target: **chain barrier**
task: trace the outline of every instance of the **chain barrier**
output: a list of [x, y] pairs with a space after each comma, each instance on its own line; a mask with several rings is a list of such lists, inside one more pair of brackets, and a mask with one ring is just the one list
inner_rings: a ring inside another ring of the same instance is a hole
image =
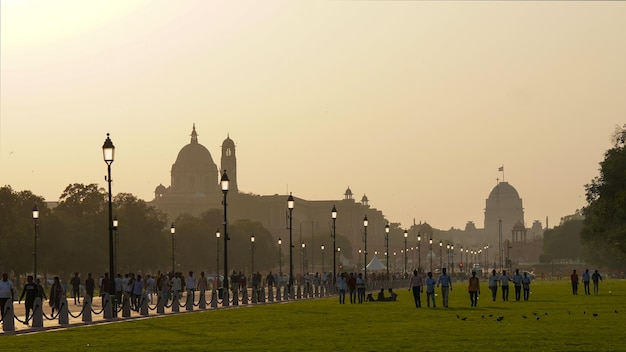
[[54, 320], [58, 318], [58, 316], [59, 318], [61, 307], [62, 309], [65, 304], [66, 303], [62, 303], [61, 306], [57, 312], [57, 313], [55, 316], [53, 312], [51, 317], [48, 317], [43, 311], [43, 315], [45, 319], [50, 320]]
[[98, 312], [96, 312], [93, 308], [91, 309], [92, 313], [96, 314], [94, 315], [99, 315], [103, 313], [104, 310], [109, 303], [109, 301], [107, 300], [100, 311]]
[[84, 313], [86, 306], [84, 303], [83, 306], [80, 312], [76, 316], [72, 314], [72, 313], [68, 308], [68, 313], [71, 317], [76, 319], [80, 317]]

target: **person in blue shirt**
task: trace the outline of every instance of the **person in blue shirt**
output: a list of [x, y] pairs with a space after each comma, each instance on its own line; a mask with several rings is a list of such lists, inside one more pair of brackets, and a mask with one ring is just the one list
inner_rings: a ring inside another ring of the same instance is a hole
[[427, 274], [426, 283], [427, 291], [426, 289], [427, 299], [427, 305], [430, 309], [430, 303], [432, 300], [433, 308], [437, 307], [436, 306], [435, 301], [435, 292], [434, 294], [436, 281], [435, 280], [432, 276], [432, 272], [428, 272]]
[[508, 283], [510, 280], [507, 275], [505, 270], [503, 270], [502, 274], [500, 277], [501, 286], [502, 290], [502, 295], [503, 301], [508, 301], [509, 287]]
[[584, 287], [585, 293], [586, 295], [590, 295], [590, 276], [589, 269], [586, 269], [584, 273], [582, 275], [582, 279]]
[[447, 274], [446, 268], [442, 268], [442, 274], [440, 275], [437, 283], [438, 288], [441, 284], [441, 289], [443, 305], [444, 307], [448, 307], [448, 299], [449, 293], [452, 289], [452, 285], [450, 276], [448, 275]]

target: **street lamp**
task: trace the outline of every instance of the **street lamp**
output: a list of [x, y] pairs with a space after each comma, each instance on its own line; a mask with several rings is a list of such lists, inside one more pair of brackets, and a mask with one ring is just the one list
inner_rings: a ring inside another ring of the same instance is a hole
[[251, 276], [254, 276], [254, 250], [255, 236], [253, 235], [252, 234], [250, 239], [251, 241]]
[[170, 230], [172, 241], [172, 274], [176, 273], [175, 272], [175, 236], [174, 236], [176, 231], [175, 228], [174, 223], [172, 223], [171, 226]]
[[454, 246], [453, 243], [450, 247], [451, 253], [451, 261], [450, 272], [453, 273], [454, 273], [454, 266], [455, 268], [454, 259]]
[[406, 229], [404, 232], [404, 269], [403, 276], [405, 276], [407, 272], [407, 243], [408, 233]]
[[418, 270], [421, 274], [421, 236], [419, 232], [418, 233], [417, 237], [418, 245]]
[[440, 251], [440, 271], [442, 272], [443, 267], [442, 256], [442, 247], [443, 245], [441, 239], [439, 243]]
[[324, 260], [325, 252], [324, 253], [325, 246], [323, 244], [319, 247], [321, 248], [322, 258], [322, 273], [323, 275], [325, 271], [324, 268]]
[[219, 246], [219, 242], [221, 234], [220, 235], [219, 229], [217, 229], [215, 234], [216, 236], [216, 253], [217, 251], [216, 260], [216, 276], [219, 276], [219, 251], [220, 253]]
[[448, 269], [449, 272], [450, 270], [450, 245], [448, 242], [446, 245], [446, 266]]
[[282, 239], [280, 238], [278, 239], [279, 253], [279, 273], [282, 279]]
[[118, 251], [118, 231], [119, 221], [116, 215], [113, 220], [114, 238], [114, 267], [118, 270], [119, 270], [117, 265]]
[[388, 281], [390, 279], [389, 272], [389, 254], [388, 256], [389, 250], [389, 233], [390, 229], [389, 224], [388, 222], [385, 226], [385, 236], [386, 256], [386, 267], [387, 265], [386, 273], [386, 277]]
[[305, 269], [304, 270], [304, 265], [305, 247], [306, 247], [304, 242], [302, 242], [301, 245], [301, 276], [304, 277]]
[[[114, 162], [115, 148], [107, 132], [107, 137], [102, 147], [104, 161], [107, 165], [107, 175], [106, 180], [108, 184], [108, 224], [109, 246], [109, 291], [110, 297], [115, 297], [115, 287], [114, 276], [115, 270], [114, 253], [113, 230], [112, 200], [111, 177], [111, 164]], [[116, 315], [116, 307], [113, 305], [113, 315]]]
[[292, 297], [293, 291], [292, 293], [293, 285], [293, 252], [292, 229], [292, 214], [294, 206], [294, 199], [291, 192], [287, 200], [288, 210], [289, 214], [288, 215], [289, 225], [288, 230], [289, 228], [289, 255], [290, 259], [289, 278], [289, 290], [290, 298], [294, 298]]
[[[35, 204], [32, 211], [32, 216], [34, 223], [34, 250], [33, 254], [34, 258], [34, 282], [37, 282], [37, 249], [38, 227], [39, 211], [37, 205], [38, 204]], [[4, 307], [1, 308], [4, 309]]]
[[227, 255], [228, 257], [227, 245], [229, 238], [227, 227], [227, 195], [229, 188], [229, 179], [225, 169], [224, 169], [220, 182], [223, 195], [223, 200], [222, 202], [223, 206], [224, 218], [223, 222], [224, 232], [224, 264], [223, 287], [223, 306], [228, 306], [229, 302], [228, 297], [228, 262]]
[[361, 257], [362, 251], [360, 247], [358, 250], [358, 262], [359, 272], [363, 270], [363, 267], [361, 265]]
[[433, 241], [431, 237], [429, 240], [430, 251], [429, 249], [430, 265], [430, 270], [428, 271], [432, 272], [432, 253], [433, 255], [432, 248], [432, 243]]
[[336, 255], [337, 257], [336, 250], [336, 225], [337, 211], [335, 205], [333, 205], [333, 207], [331, 211], [332, 225], [333, 234], [332, 232], [333, 244], [333, 277], [332, 281], [334, 285], [336, 281]]
[[364, 277], [366, 284], [367, 282], [367, 264], [368, 266], [367, 259], [367, 233], [368, 221], [367, 216], [366, 214], [363, 220], [364, 232], [364, 262], [365, 272]]

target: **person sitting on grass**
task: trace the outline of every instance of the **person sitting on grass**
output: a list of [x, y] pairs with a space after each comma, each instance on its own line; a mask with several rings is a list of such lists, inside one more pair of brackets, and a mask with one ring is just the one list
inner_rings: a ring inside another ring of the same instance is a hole
[[386, 299], [384, 295], [384, 288], [381, 288], [379, 294], [378, 292], [377, 301], [385, 301]]
[[397, 294], [394, 292], [393, 292], [392, 288], [389, 288], [388, 291], [390, 295], [391, 296], [386, 299], [388, 301], [396, 301], [397, 299]]

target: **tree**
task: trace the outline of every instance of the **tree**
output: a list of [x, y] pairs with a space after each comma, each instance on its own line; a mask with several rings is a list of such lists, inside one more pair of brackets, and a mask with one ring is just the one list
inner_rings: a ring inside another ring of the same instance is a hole
[[561, 224], [544, 232], [543, 245], [543, 253], [542, 257], [544, 261], [550, 261], [554, 259], [578, 259], [582, 257], [581, 233], [584, 221], [581, 216], [572, 215], [563, 218]]
[[582, 242], [588, 246], [591, 262], [614, 268], [625, 269], [626, 249], [626, 124], [622, 128], [617, 128], [614, 134], [614, 146], [605, 153], [605, 158], [600, 164], [600, 175], [593, 179], [591, 183], [585, 186], [587, 205], [583, 210], [585, 217], [584, 226], [582, 232]]

